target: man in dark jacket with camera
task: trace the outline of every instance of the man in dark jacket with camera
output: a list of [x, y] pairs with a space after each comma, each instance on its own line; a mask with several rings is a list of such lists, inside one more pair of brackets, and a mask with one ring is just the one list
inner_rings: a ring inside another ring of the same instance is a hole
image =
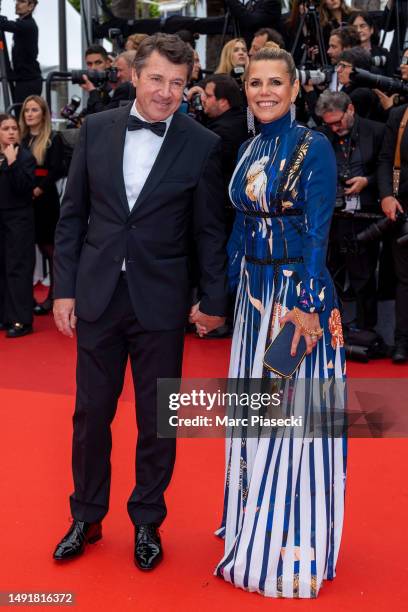
[[[357, 310], [355, 324], [360, 329], [373, 329], [377, 321], [377, 305], [376, 272], [379, 253], [378, 241], [361, 242], [356, 240], [356, 236], [374, 222], [379, 210], [378, 192], [376, 178], [376, 166], [382, 143], [384, 131], [383, 124], [356, 116], [351, 99], [343, 92], [333, 92], [325, 91], [320, 97], [316, 107], [316, 114], [322, 118], [324, 125], [322, 129], [333, 145], [336, 156], [338, 172], [338, 184], [335, 215], [333, 221], [331, 237], [331, 247], [329, 257], [329, 264], [335, 277], [340, 278], [339, 271], [345, 270], [356, 300]], [[373, 217], [366, 217], [371, 213]]]

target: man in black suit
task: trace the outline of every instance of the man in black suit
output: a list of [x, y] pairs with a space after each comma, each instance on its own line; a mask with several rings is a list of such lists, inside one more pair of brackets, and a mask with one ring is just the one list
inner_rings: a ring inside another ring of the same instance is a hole
[[193, 50], [175, 35], [157, 34], [142, 41], [135, 61], [134, 82], [137, 89], [137, 101], [125, 107], [90, 116], [85, 121], [73, 159], [56, 235], [54, 314], [57, 328], [70, 337], [76, 325], [78, 350], [76, 407], [74, 417], [73, 458], [74, 491], [70, 499], [74, 524], [53, 553], [55, 559], [62, 560], [80, 555], [86, 542], [93, 542], [101, 537], [101, 522], [108, 509], [110, 478], [111, 425], [122, 388], [126, 363], [130, 356], [137, 404], [138, 438], [136, 452], [136, 485], [128, 501], [128, 511], [135, 528], [135, 563], [142, 570], [152, 569], [161, 560], [162, 552], [158, 528], [166, 516], [164, 492], [171, 478], [175, 456], [175, 439], [157, 439], [156, 398], [157, 379], [181, 377], [184, 330], [190, 302], [190, 249], [195, 244], [200, 270], [200, 303], [192, 308], [191, 319], [203, 334], [223, 324], [227, 298], [223, 187], [220, 169], [220, 139], [185, 115], [177, 113], [193, 64]]
[[356, 326], [361, 329], [373, 329], [377, 322], [377, 300], [376, 271], [379, 253], [379, 243], [374, 241], [348, 248], [345, 236], [354, 238], [376, 219], [365, 217], [367, 213], [379, 214], [380, 210], [376, 171], [385, 129], [383, 124], [360, 117], [356, 114], [350, 98], [346, 93], [325, 91], [319, 98], [316, 108], [317, 115], [321, 117], [324, 123], [322, 130], [332, 143], [336, 155], [338, 175], [338, 189], [336, 201], [336, 209], [331, 231], [328, 263], [334, 277], [339, 281], [343, 277], [338, 273], [341, 268], [345, 269], [356, 300]]

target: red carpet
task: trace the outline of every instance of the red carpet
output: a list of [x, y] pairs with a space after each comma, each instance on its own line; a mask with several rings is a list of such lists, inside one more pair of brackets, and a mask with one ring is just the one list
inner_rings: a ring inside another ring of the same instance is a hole
[[[50, 317], [36, 319], [36, 333], [23, 339], [8, 340], [0, 336], [0, 402], [2, 413], [1, 444], [2, 454], [0, 591], [45, 592], [74, 592], [76, 597], [76, 611], [194, 611], [290, 609], [364, 612], [405, 610], [408, 596], [407, 526], [408, 506], [408, 440], [350, 440], [346, 520], [336, 579], [325, 585], [316, 601], [272, 600], [241, 591], [212, 576], [212, 570], [222, 553], [222, 543], [211, 534], [219, 522], [222, 500], [224, 445], [222, 440], [183, 440], [179, 442], [176, 470], [167, 496], [169, 515], [162, 529], [166, 560], [151, 574], [142, 574], [133, 565], [132, 527], [126, 513], [126, 501], [132, 485], [135, 429], [131, 384], [128, 378], [114, 425], [113, 476], [110, 513], [104, 522], [104, 539], [87, 549], [83, 558], [62, 566], [55, 565], [51, 556], [55, 544], [69, 526], [68, 496], [71, 490], [70, 462], [71, 420], [73, 405], [75, 344], [54, 331]], [[189, 337], [186, 344], [184, 376], [224, 376], [227, 368], [229, 341], [201, 340]], [[382, 377], [408, 377], [408, 367], [395, 367], [385, 360], [368, 365], [348, 364], [352, 376]]]

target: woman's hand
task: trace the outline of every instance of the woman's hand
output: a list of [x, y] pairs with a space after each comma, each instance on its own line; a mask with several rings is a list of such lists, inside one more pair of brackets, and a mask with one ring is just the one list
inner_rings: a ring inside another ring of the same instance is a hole
[[7, 145], [9, 146], [4, 147], [3, 152], [6, 158], [8, 166], [12, 165], [12, 164], [16, 161], [19, 149], [18, 145], [16, 147], [12, 144]]
[[[295, 356], [300, 339], [302, 335], [305, 339], [307, 348], [306, 354], [310, 354], [316, 346], [322, 334], [322, 331], [320, 325], [319, 317], [317, 313], [310, 314], [299, 310], [293, 309], [280, 319], [281, 326], [287, 322], [291, 322], [296, 326], [291, 348], [291, 356]], [[306, 330], [315, 330], [316, 334], [313, 335], [306, 333]]]

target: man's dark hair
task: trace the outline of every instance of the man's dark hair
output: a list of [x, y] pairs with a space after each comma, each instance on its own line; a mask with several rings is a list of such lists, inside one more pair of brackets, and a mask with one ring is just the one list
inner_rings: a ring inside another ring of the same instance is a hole
[[344, 50], [339, 56], [338, 61], [344, 61], [352, 64], [353, 68], [360, 68], [369, 71], [371, 70], [371, 56], [366, 50], [361, 47], [352, 47], [354, 48]]
[[343, 48], [359, 47], [361, 42], [357, 29], [353, 26], [347, 26], [332, 30], [329, 37], [336, 36], [340, 39]]
[[106, 50], [103, 46], [94, 44], [88, 47], [85, 52], [85, 57], [92, 54], [97, 54], [101, 55], [104, 59], [104, 60], [108, 60], [108, 54]]
[[238, 108], [242, 106], [242, 98], [240, 90], [236, 80], [229, 75], [221, 74], [215, 74], [206, 78], [203, 82], [203, 87], [210, 83], [214, 83], [214, 94], [216, 99], [226, 99], [229, 103], [231, 108]]
[[267, 35], [267, 42], [273, 42], [277, 44], [281, 48], [285, 49], [285, 43], [283, 38], [281, 34], [277, 31], [272, 28], [263, 27], [256, 31], [253, 37], [254, 38], [258, 36], [262, 36]]
[[187, 78], [187, 82], [190, 78], [194, 63], [194, 53], [192, 47], [188, 44], [182, 41], [178, 35], [170, 34], [158, 33], [144, 39], [140, 44], [134, 62], [134, 67], [137, 75], [140, 75], [141, 72], [151, 54], [155, 51], [172, 63], [178, 65], [186, 65], [188, 69]]

